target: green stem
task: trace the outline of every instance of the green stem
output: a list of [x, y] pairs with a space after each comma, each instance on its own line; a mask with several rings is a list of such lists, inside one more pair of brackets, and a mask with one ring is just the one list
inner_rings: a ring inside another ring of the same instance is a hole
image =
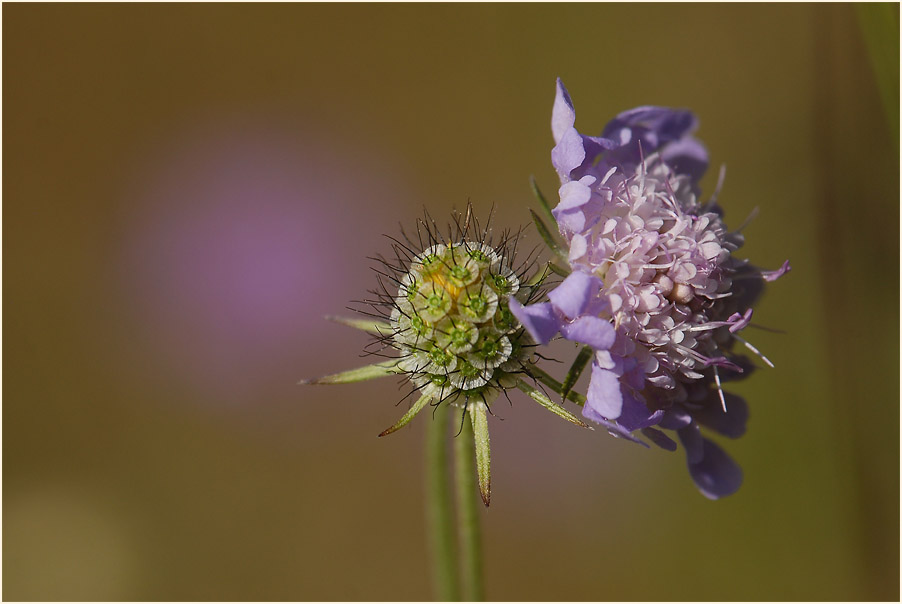
[[462, 432], [454, 439], [455, 469], [458, 511], [458, 531], [461, 550], [463, 601], [484, 601], [480, 528], [478, 515], [481, 502], [476, 479], [475, 448], [473, 429], [470, 421], [466, 420], [462, 422]]
[[[538, 381], [553, 389], [560, 394], [563, 388], [563, 384], [542, 370], [537, 367], [530, 367], [530, 372], [534, 377]], [[583, 406], [586, 400], [585, 396], [571, 390], [567, 394], [567, 398], [578, 405]]]
[[447, 447], [448, 421], [451, 414], [448, 404], [437, 407], [433, 418], [428, 423], [426, 438], [426, 457], [427, 491], [426, 510], [433, 566], [433, 576], [437, 601], [458, 601], [460, 597], [457, 581], [458, 572], [455, 551], [450, 485], [448, 472], [449, 466]]

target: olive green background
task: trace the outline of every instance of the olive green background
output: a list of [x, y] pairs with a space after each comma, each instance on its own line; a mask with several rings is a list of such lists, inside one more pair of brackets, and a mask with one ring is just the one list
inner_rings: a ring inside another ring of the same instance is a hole
[[[687, 107], [696, 111], [713, 163], [702, 189], [712, 192], [720, 163], [729, 167], [721, 200], [733, 228], [758, 207], [741, 254], [768, 268], [790, 258], [793, 272], [772, 285], [756, 311], [756, 322], [785, 332], [747, 331], [777, 366], [732, 387], [750, 402], [749, 433], [725, 446], [746, 471], [738, 494], [713, 503], [695, 492], [680, 453], [647, 450], [563, 423], [518, 393], [491, 421], [494, 503], [482, 513], [488, 598], [500, 600], [897, 600], [899, 596], [899, 157], [852, 7], [845, 5], [107, 5], [3, 5], [3, 599], [423, 600], [431, 597], [422, 505], [422, 443], [427, 413], [390, 438], [376, 439], [405, 409], [393, 380], [331, 388], [296, 386], [297, 380], [355, 366], [366, 336], [323, 320], [377, 284], [366, 256], [391, 252], [386, 238], [427, 208], [440, 221], [469, 200], [485, 216], [494, 203], [497, 228], [528, 224], [530, 173], [555, 197], [549, 120], [556, 76], [569, 86], [581, 131], [595, 135], [615, 113], [643, 103]], [[574, 350], [558, 346], [555, 356], [568, 361]]]

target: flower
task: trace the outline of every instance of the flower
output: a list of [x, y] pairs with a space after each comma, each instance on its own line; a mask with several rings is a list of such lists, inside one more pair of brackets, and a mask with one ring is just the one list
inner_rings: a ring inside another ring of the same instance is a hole
[[676, 443], [659, 429], [673, 430], [686, 451], [690, 473], [701, 492], [712, 499], [734, 493], [743, 480], [740, 468], [713, 442], [700, 434], [700, 424], [733, 439], [744, 433], [748, 407], [740, 397], [723, 392], [722, 381], [747, 375], [753, 364], [733, 349], [738, 341], [758, 353], [736, 333], [750, 324], [753, 303], [761, 293], [763, 281], [772, 281], [789, 270], [788, 261], [779, 271], [763, 271], [732, 255], [744, 243], [741, 233], [728, 231], [714, 197], [706, 204], [698, 202], [698, 181], [708, 166], [707, 150], [692, 135], [698, 123], [690, 111], [644, 106], [621, 113], [606, 126], [600, 138], [582, 135], [575, 128], [575, 111], [566, 90], [559, 79], [551, 123], [556, 144], [551, 159], [561, 181], [560, 202], [552, 213], [568, 246], [567, 257], [572, 273], [548, 296], [549, 302], [527, 306], [511, 303], [511, 311], [542, 345], [559, 332], [566, 339], [591, 347], [595, 351], [583, 416], [606, 426], [612, 434], [642, 443], [633, 433], [639, 431], [658, 446], [675, 451]]
[[[514, 259], [519, 233], [503, 232], [499, 243], [492, 244], [490, 228], [480, 229], [469, 205], [464, 219], [457, 217], [446, 238], [431, 219], [418, 220], [415, 239], [404, 234], [404, 241], [392, 238], [396, 259], [376, 258], [382, 265], [377, 271], [380, 289], [371, 291], [376, 298], [362, 301], [369, 308], [360, 312], [375, 319], [332, 318], [346, 325], [368, 331], [376, 336], [368, 353], [389, 358], [375, 364], [301, 383], [336, 384], [353, 382], [400, 374], [420, 395], [398, 422], [378, 435], [388, 435], [407, 425], [426, 405], [449, 404], [463, 409], [462, 421], [469, 415], [475, 435], [476, 456], [481, 496], [487, 507], [490, 500], [489, 444], [487, 418], [492, 403], [507, 390], [517, 387], [554, 414], [583, 427], [590, 427], [522, 378], [546, 375], [536, 367], [535, 341], [509, 310], [514, 306], [520, 307], [541, 295], [541, 275], [530, 275], [536, 261], [530, 259], [518, 266]], [[398, 354], [387, 356], [385, 350], [393, 350]]]

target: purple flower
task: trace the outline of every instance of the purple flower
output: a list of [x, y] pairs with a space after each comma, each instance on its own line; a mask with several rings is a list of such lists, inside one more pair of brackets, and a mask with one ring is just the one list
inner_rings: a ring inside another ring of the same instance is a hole
[[751, 362], [733, 350], [738, 341], [758, 353], [737, 334], [751, 322], [752, 305], [762, 291], [764, 281], [772, 281], [789, 270], [788, 262], [778, 271], [763, 271], [732, 255], [744, 242], [739, 232], [728, 232], [715, 202], [699, 203], [697, 182], [708, 166], [707, 151], [692, 135], [698, 123], [691, 111], [642, 106], [622, 113], [609, 122], [599, 137], [584, 136], [575, 129], [575, 110], [560, 79], [551, 120], [555, 143], [551, 160], [561, 179], [560, 202], [552, 212], [568, 245], [568, 259], [573, 273], [548, 295], [550, 302], [525, 307], [511, 304], [511, 310], [541, 344], [557, 334], [596, 350], [583, 415], [606, 426], [612, 434], [638, 441], [637, 431], [657, 445], [673, 451], [677, 443], [660, 430], [673, 430], [686, 452], [690, 474], [703, 495], [713, 499], [736, 492], [742, 481], [742, 471], [715, 443], [701, 435], [700, 425], [733, 439], [744, 433], [748, 410], [743, 400], [722, 390], [721, 381], [741, 376]]

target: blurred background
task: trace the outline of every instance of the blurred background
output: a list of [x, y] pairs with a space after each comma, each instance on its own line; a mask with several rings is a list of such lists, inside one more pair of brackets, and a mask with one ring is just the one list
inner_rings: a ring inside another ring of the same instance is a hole
[[488, 598], [501, 600], [897, 600], [899, 596], [899, 280], [898, 5], [883, 12], [896, 36], [889, 48], [891, 84], [882, 95], [854, 7], [846, 5], [105, 5], [16, 4], [3, 6], [3, 598], [9, 600], [419, 600], [432, 598], [422, 513], [424, 415], [390, 439], [375, 438], [402, 413], [394, 380], [330, 388], [296, 386], [298, 380], [357, 366], [366, 335], [323, 320], [377, 284], [367, 256], [391, 251], [387, 239], [426, 208], [440, 221], [470, 201], [501, 228], [528, 224], [531, 173], [553, 200], [558, 183], [550, 164], [550, 115], [557, 75], [570, 88], [580, 131], [597, 134], [616, 112], [645, 103], [693, 108], [713, 161], [702, 190], [712, 192], [719, 163], [729, 166], [721, 199], [728, 225], [737, 226], [758, 206], [742, 254], [771, 269], [789, 257], [794, 271], [770, 287], [755, 320], [786, 333], [754, 332], [754, 343], [778, 365], [733, 388], [751, 402], [749, 432], [726, 447], [746, 471], [738, 494], [712, 503], [694, 489], [681, 453], [648, 450], [561, 422], [518, 393], [492, 420], [493, 504], [483, 515]]

